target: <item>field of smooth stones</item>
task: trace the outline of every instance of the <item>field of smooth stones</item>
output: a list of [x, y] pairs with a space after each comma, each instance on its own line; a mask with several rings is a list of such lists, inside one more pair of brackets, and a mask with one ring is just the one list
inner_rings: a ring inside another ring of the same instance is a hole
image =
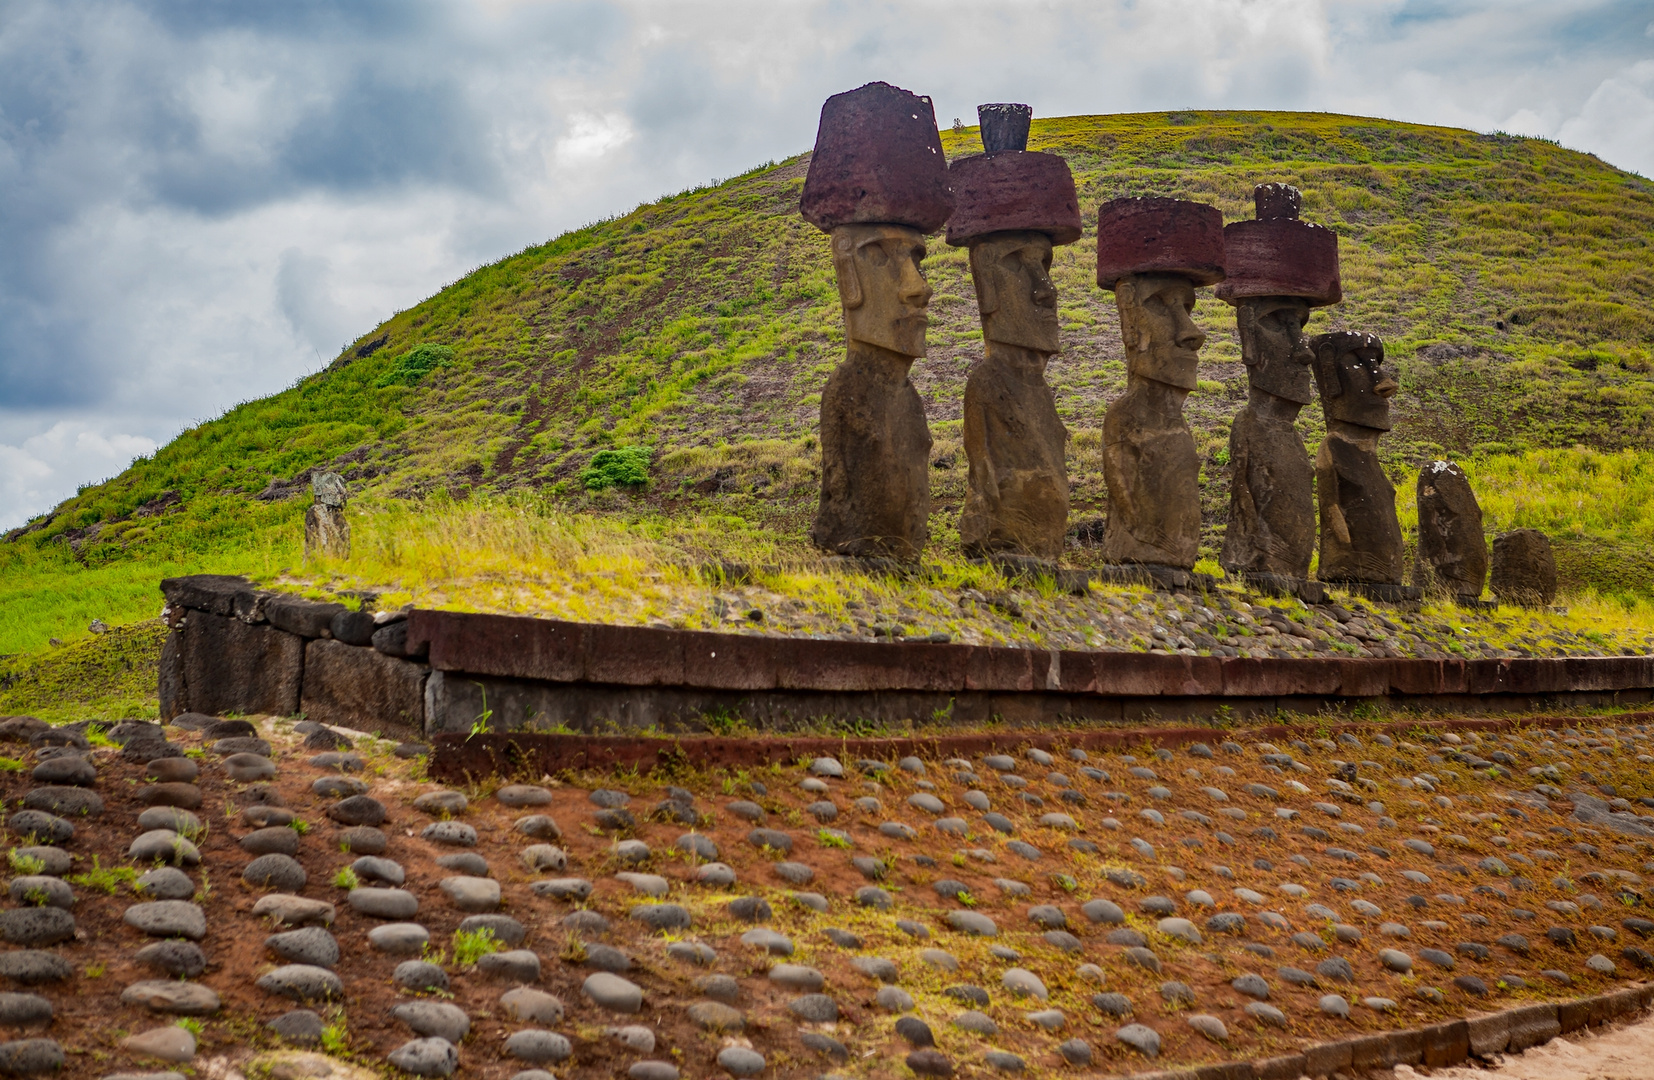
[[51, 727], [21, 716], [0, 722], [10, 900], [0, 916], [0, 1072], [99, 1077], [157, 1073], [286, 1078], [331, 1075], [582, 1077], [1119, 1075], [1214, 1061], [1279, 1057], [1322, 1042], [1624, 987], [1654, 967], [1648, 887], [1654, 840], [1647, 715], [1579, 720], [1577, 727], [1453, 733], [1442, 727], [1338, 732], [1306, 725], [1300, 738], [1258, 744], [1237, 728], [1176, 751], [1019, 753], [963, 760], [825, 758], [748, 771], [510, 778], [461, 792], [424, 781], [422, 749], [299, 722], [185, 717], [166, 727], [133, 721]]

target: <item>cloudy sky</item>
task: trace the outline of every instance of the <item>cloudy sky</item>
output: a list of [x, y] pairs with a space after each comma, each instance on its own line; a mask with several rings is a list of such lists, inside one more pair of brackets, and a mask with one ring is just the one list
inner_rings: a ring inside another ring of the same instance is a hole
[[670, 3], [506, 0], [311, 2], [0, 0], [0, 528], [17, 524], [234, 403], [278, 390], [329, 361], [347, 341], [479, 265], [637, 203], [808, 149], [823, 97], [880, 78], [934, 97], [944, 125], [984, 101], [1024, 100], [1041, 116], [1201, 107], [1325, 110], [1545, 136], [1654, 177], [1654, 7], [1646, 0], [936, 0], [682, 0]]

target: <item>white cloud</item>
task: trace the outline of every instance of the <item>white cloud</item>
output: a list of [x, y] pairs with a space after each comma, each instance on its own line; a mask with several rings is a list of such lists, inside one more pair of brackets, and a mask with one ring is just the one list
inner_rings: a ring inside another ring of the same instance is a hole
[[1606, 160], [1646, 176], [1654, 176], [1654, 60], [1645, 60], [1607, 78], [1597, 87], [1578, 114], [1561, 124], [1557, 132], [1558, 141], [1569, 147], [1591, 151]]
[[12, 446], [0, 441], [0, 531], [20, 525], [53, 501], [65, 489], [72, 491], [76, 484], [116, 475], [138, 457], [152, 453], [158, 445], [149, 438], [93, 427], [82, 421], [60, 420], [43, 432]]

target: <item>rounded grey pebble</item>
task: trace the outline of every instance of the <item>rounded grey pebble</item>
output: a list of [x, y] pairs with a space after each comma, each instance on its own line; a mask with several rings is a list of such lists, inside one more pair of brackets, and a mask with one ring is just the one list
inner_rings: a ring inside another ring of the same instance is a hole
[[529, 949], [518, 949], [487, 954], [479, 958], [476, 966], [479, 973], [489, 977], [503, 979], [518, 983], [532, 983], [540, 980], [541, 964], [538, 954]]
[[461, 874], [479, 877], [490, 877], [490, 870], [485, 858], [469, 851], [451, 854], [438, 856], [435, 861], [438, 866]]
[[996, 1023], [984, 1013], [974, 1010], [969, 1010], [956, 1016], [952, 1021], [953, 1025], [963, 1030], [989, 1037], [998, 1035], [998, 1028]]
[[635, 984], [615, 974], [607, 972], [597, 972], [588, 977], [582, 985], [582, 990], [597, 1006], [625, 1014], [634, 1014], [642, 1008], [642, 989]]
[[393, 972], [393, 981], [400, 987], [417, 992], [434, 989], [446, 991], [449, 987], [449, 979], [445, 972], [435, 964], [420, 960], [407, 960], [397, 965]]
[[906, 1012], [914, 1008], [914, 1001], [910, 994], [898, 987], [891, 985], [883, 985], [875, 995], [875, 1002], [882, 1008], [892, 1012]]
[[418, 1076], [439, 1077], [450, 1077], [458, 1067], [458, 1053], [454, 1045], [442, 1038], [430, 1037], [410, 1041], [389, 1054], [387, 1060], [395, 1067]]
[[132, 861], [139, 863], [161, 862], [169, 865], [194, 866], [200, 862], [199, 851], [193, 843], [181, 835], [168, 829], [155, 829], [146, 832], [135, 838], [129, 847], [128, 856]]
[[206, 958], [200, 947], [192, 942], [170, 940], [153, 943], [138, 950], [134, 955], [134, 960], [174, 977], [194, 978], [205, 972]]
[[400, 1003], [390, 1010], [393, 1017], [406, 1025], [418, 1035], [440, 1037], [457, 1045], [470, 1031], [470, 1018], [463, 1008], [447, 1002], [416, 1001]]
[[7, 820], [7, 829], [14, 836], [26, 839], [32, 837], [43, 844], [57, 844], [66, 842], [74, 836], [74, 826], [68, 821], [54, 814], [39, 810], [21, 810], [11, 815]]
[[55, 1040], [43, 1038], [7, 1042], [0, 1045], [0, 1073], [11, 1075], [25, 1075], [62, 1069], [65, 1062], [65, 1053]]
[[1161, 1041], [1157, 1031], [1142, 1024], [1129, 1024], [1116, 1031], [1115, 1036], [1119, 1041], [1126, 1044], [1150, 1059], [1158, 1057], [1161, 1049]]
[[984, 1056], [984, 1062], [997, 1070], [1009, 1072], [1020, 1072], [1025, 1068], [1026, 1064], [1023, 1058], [1015, 1054], [1004, 1051], [989, 1051]]
[[1082, 1039], [1075, 1038], [1066, 1041], [1059, 1045], [1058, 1051], [1061, 1055], [1070, 1065], [1079, 1066], [1090, 1065], [1094, 1053], [1089, 1043]]
[[675, 959], [699, 965], [711, 964], [716, 960], [717, 954], [711, 947], [699, 942], [674, 942], [667, 946], [666, 951], [667, 955]]
[[628, 1069], [627, 1075], [630, 1080], [679, 1080], [679, 1069], [669, 1062], [657, 1061], [640, 1061], [632, 1064]]
[[719, 1066], [732, 1076], [739, 1078], [756, 1076], [763, 1072], [767, 1064], [764, 1056], [754, 1050], [737, 1046], [725, 1047], [718, 1054], [716, 1060]]
[[162, 867], [145, 873], [139, 877], [134, 886], [137, 893], [149, 899], [162, 900], [184, 900], [194, 896], [196, 887], [193, 881], [182, 871], [173, 867]]
[[26, 846], [15, 849], [16, 857], [38, 860], [42, 865], [40, 873], [55, 877], [61, 877], [71, 872], [73, 861], [70, 855], [57, 848], [48, 846]]
[[248, 884], [285, 893], [297, 893], [303, 889], [308, 879], [303, 867], [289, 855], [274, 853], [260, 856], [249, 863], [241, 875]]
[[515, 830], [534, 839], [553, 841], [561, 840], [562, 832], [555, 820], [545, 814], [533, 814], [519, 819], [512, 825]]
[[526, 928], [517, 919], [502, 914], [493, 913], [470, 915], [459, 922], [457, 929], [461, 931], [472, 932], [482, 929], [486, 929], [492, 932], [498, 941], [509, 947], [514, 948], [522, 944], [527, 934]]
[[690, 914], [687, 909], [677, 904], [641, 904], [631, 909], [628, 917], [641, 922], [656, 931], [676, 930], [688, 928], [691, 924]]
[[464, 822], [446, 820], [434, 822], [423, 829], [421, 833], [422, 838], [435, 843], [457, 846], [474, 847], [477, 841], [477, 834], [475, 828]]
[[429, 934], [425, 927], [414, 923], [399, 922], [378, 926], [368, 932], [369, 944], [376, 950], [393, 955], [420, 955], [430, 939]]
[[825, 1023], [836, 1022], [839, 1017], [839, 1011], [835, 1000], [826, 994], [814, 993], [796, 998], [788, 1004], [788, 1010], [803, 1021], [815, 1023]]
[[405, 872], [398, 862], [385, 858], [365, 855], [350, 863], [350, 868], [357, 876], [359, 880], [383, 882], [393, 887], [402, 885], [405, 880]]
[[347, 893], [346, 901], [352, 909], [361, 914], [384, 919], [407, 920], [417, 913], [419, 906], [418, 900], [412, 893], [399, 889], [359, 887]]
[[566, 1037], [558, 1033], [540, 1030], [529, 1029], [516, 1031], [504, 1042], [504, 1052], [513, 1057], [536, 1064], [554, 1064], [567, 1060], [572, 1054], [572, 1046]]
[[1349, 1017], [1349, 1006], [1347, 1001], [1341, 996], [1334, 994], [1328, 994], [1321, 997], [1318, 1004], [1320, 1011], [1328, 1015], [1344, 1018]]
[[1266, 1024], [1280, 1028], [1286, 1028], [1288, 1021], [1284, 1013], [1276, 1007], [1261, 1001], [1255, 1001], [1245, 1006], [1243, 1011], [1250, 1016]]
[[301, 1045], [312, 1045], [320, 1043], [324, 1029], [324, 1021], [314, 1010], [298, 1009], [283, 1014], [265, 1025], [289, 1042]]
[[7, 992], [0, 994], [0, 1025], [15, 1027], [34, 1023], [50, 1021], [53, 1015], [52, 1004], [45, 998], [34, 994]]
[[73, 891], [67, 883], [56, 877], [40, 875], [32, 875], [13, 878], [8, 887], [9, 896], [14, 903], [39, 905], [68, 910], [74, 906], [76, 899]]
[[580, 901], [590, 896], [593, 886], [589, 880], [576, 877], [550, 879], [536, 882], [531, 885], [531, 891], [540, 896], [546, 896], [558, 899]]
[[182, 937], [198, 942], [205, 936], [207, 928], [205, 914], [198, 905], [182, 900], [163, 900], [130, 905], [122, 917], [127, 924], [149, 935], [159, 937]]
[[292, 963], [330, 969], [336, 966], [341, 955], [337, 941], [329, 931], [320, 927], [313, 926], [271, 935], [265, 942], [266, 947], [280, 957]]
[[302, 1002], [321, 1001], [343, 998], [343, 985], [338, 975], [325, 968], [306, 964], [290, 964], [276, 969], [260, 977], [256, 982], [257, 988]]
[[138, 816], [138, 826], [147, 832], [171, 832], [182, 836], [199, 835], [203, 830], [203, 826], [197, 816], [188, 810], [172, 807], [157, 806], [148, 808]]

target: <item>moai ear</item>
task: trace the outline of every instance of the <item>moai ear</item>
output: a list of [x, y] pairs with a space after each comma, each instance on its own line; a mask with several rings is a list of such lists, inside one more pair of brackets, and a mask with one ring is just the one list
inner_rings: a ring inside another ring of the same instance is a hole
[[1122, 340], [1128, 351], [1146, 352], [1152, 343], [1147, 328], [1142, 326], [1139, 316], [1141, 311], [1136, 294], [1135, 277], [1128, 275], [1121, 278], [1115, 283], [1114, 290], [1121, 321]]
[[856, 309], [863, 303], [863, 295], [855, 265], [854, 246], [854, 239], [846, 234], [833, 237], [832, 249], [834, 266], [842, 304], [845, 309]]
[[1341, 395], [1343, 391], [1341, 371], [1338, 362], [1338, 347], [1333, 341], [1321, 340], [1315, 344], [1315, 361], [1320, 392], [1323, 398], [1333, 398]]
[[999, 271], [997, 260], [984, 251], [980, 245], [973, 245], [970, 254], [972, 277], [978, 299], [979, 314], [986, 315], [996, 312], [999, 306], [995, 276]]

